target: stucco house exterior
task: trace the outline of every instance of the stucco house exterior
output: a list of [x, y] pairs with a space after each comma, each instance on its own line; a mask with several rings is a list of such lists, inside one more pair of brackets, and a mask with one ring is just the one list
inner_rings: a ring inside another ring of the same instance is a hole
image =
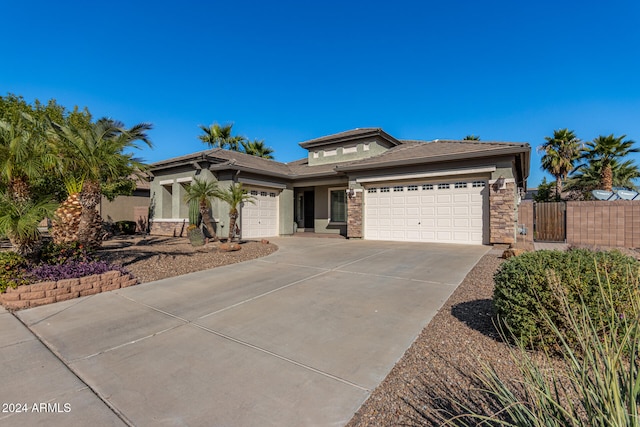
[[[242, 239], [251, 239], [292, 234], [296, 232], [337, 233], [349, 238], [384, 240], [475, 244], [515, 243], [520, 195], [524, 194], [529, 171], [530, 147], [525, 143], [435, 140], [431, 141], [399, 140], [378, 128], [360, 128], [299, 143], [308, 151], [308, 157], [289, 163], [282, 163], [223, 149], [212, 149], [151, 164], [151, 234], [168, 235], [184, 235], [188, 222], [188, 206], [184, 201], [185, 189], [195, 177], [218, 181], [222, 188], [239, 181], [255, 198], [255, 204], [247, 203], [242, 206], [239, 219]], [[228, 232], [228, 206], [220, 201], [213, 201], [212, 210], [218, 233], [225, 236]]]

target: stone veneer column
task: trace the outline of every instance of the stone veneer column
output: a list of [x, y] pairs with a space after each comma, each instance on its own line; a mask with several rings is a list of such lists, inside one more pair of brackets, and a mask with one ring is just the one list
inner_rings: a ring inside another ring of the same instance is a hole
[[489, 191], [490, 225], [490, 244], [510, 244], [515, 243], [516, 213], [516, 206], [515, 193], [516, 189], [515, 182], [505, 182], [503, 186], [499, 188], [499, 181], [490, 181], [488, 187]]
[[355, 190], [355, 191], [352, 197], [347, 199], [347, 238], [363, 238], [363, 213], [362, 209], [363, 205], [363, 190]]

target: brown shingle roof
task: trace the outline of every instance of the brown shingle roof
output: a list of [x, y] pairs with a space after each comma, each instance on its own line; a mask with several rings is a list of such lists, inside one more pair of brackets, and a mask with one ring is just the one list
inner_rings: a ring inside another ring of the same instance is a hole
[[355, 129], [317, 138], [299, 143], [301, 147], [306, 148], [342, 142], [348, 141], [353, 139], [357, 139], [374, 136], [379, 136], [386, 140], [393, 145], [399, 145], [400, 141], [388, 134], [380, 128], [357, 128]]
[[530, 149], [528, 144], [524, 143], [485, 142], [473, 141], [439, 140], [431, 141], [403, 140], [401, 145], [394, 147], [383, 153], [372, 157], [339, 165], [336, 169], [345, 171], [350, 170], [367, 169], [374, 167], [391, 166], [403, 164], [428, 163], [439, 161], [446, 161], [478, 157], [486, 157], [504, 154], [528, 153]]

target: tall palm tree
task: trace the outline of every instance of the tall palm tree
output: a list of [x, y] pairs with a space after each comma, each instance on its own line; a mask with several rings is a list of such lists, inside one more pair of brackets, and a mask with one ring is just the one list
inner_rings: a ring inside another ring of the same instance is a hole
[[244, 202], [255, 203], [254, 199], [243, 187], [241, 183], [229, 184], [229, 188], [225, 190], [218, 190], [216, 197], [225, 202], [229, 205], [229, 232], [228, 241], [231, 242], [233, 238], [235, 230], [237, 219], [239, 215], [238, 207]]
[[145, 170], [146, 166], [126, 150], [141, 148], [137, 141], [141, 141], [151, 148], [152, 144], [146, 133], [152, 129], [152, 124], [142, 123], [126, 129], [122, 123], [111, 119], [104, 118], [87, 126], [81, 126], [52, 124], [60, 158], [61, 170], [65, 173], [81, 177], [83, 183], [79, 198], [82, 209], [79, 222], [78, 241], [90, 247], [99, 247], [101, 243], [100, 234], [101, 220], [95, 208], [101, 200], [102, 192], [102, 185], [124, 179], [135, 173]]
[[214, 240], [218, 239], [209, 214], [209, 210], [211, 206], [210, 199], [217, 197], [219, 189], [217, 183], [213, 181], [202, 180], [198, 178], [194, 178], [193, 182], [186, 189], [185, 201], [188, 203], [197, 202], [199, 206], [199, 210], [204, 224], [210, 237]]
[[265, 145], [263, 140], [254, 139], [253, 141], [241, 141], [242, 148], [245, 153], [251, 155], [263, 158], [270, 159], [274, 158], [272, 154], [274, 151], [272, 148]]
[[233, 124], [219, 125], [217, 122], [208, 127], [200, 124], [199, 127], [204, 133], [198, 137], [202, 142], [207, 144], [212, 148], [217, 148], [228, 149], [234, 151], [239, 151], [241, 143], [245, 140], [240, 136], [232, 136], [232, 130]]
[[556, 180], [556, 198], [559, 199], [562, 193], [562, 183], [567, 177], [570, 172], [574, 169], [574, 165], [580, 156], [580, 139], [576, 137], [575, 132], [565, 129], [554, 130], [553, 137], [545, 137], [546, 142], [537, 149], [545, 153], [541, 160], [541, 165], [542, 169], [550, 173]]
[[[614, 183], [613, 168], [616, 163], [623, 164], [619, 162], [625, 157], [631, 153], [639, 152], [640, 150], [633, 147], [635, 141], [629, 140], [625, 141], [626, 135], [623, 135], [617, 138], [613, 134], [606, 136], [600, 135], [592, 141], [586, 143], [586, 146], [580, 158], [585, 161], [599, 165], [600, 169], [600, 187], [607, 191], [611, 191]], [[638, 170], [637, 166], [627, 161], [627, 168]]]

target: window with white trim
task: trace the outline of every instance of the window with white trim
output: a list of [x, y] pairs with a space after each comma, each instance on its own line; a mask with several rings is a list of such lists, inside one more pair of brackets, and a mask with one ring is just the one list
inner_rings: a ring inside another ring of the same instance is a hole
[[394, 186], [393, 189], [394, 192], [400, 192], [404, 191], [404, 187], [402, 186]]
[[329, 210], [330, 222], [347, 222], [347, 201], [346, 192], [344, 188], [339, 189], [329, 189]]
[[422, 189], [423, 190], [433, 190], [434, 188], [433, 184], [423, 184]]
[[368, 188], [367, 192], [370, 193], [377, 193], [377, 188], [375, 187], [370, 187], [372, 188]]
[[381, 193], [385, 193], [390, 192], [390, 187], [381, 187], [380, 190]]
[[467, 188], [467, 183], [465, 182], [456, 182], [454, 185], [455, 188], [458, 189], [463, 188]]
[[474, 188], [485, 187], [486, 184], [485, 181], [473, 181], [472, 183], [472, 187]]
[[256, 196], [258, 195], [258, 191], [256, 190], [251, 190], [250, 193], [252, 196]]
[[408, 185], [407, 187], [407, 191], [418, 191], [418, 186], [416, 185]]
[[450, 184], [448, 183], [440, 183], [442, 184], [438, 184], [438, 188], [439, 190], [448, 189], [450, 188]]
[[261, 191], [260, 194], [260, 196], [265, 197], [269, 194], [265, 191]]

